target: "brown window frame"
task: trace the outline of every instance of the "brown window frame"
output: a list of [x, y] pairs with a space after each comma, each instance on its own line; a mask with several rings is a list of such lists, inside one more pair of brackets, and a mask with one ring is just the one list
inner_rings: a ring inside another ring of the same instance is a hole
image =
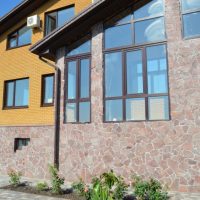
[[[49, 74], [42, 75], [42, 79], [41, 81], [42, 85], [41, 90], [41, 107], [47, 107], [54, 106], [55, 90], [55, 74], [53, 73]], [[45, 78], [47, 77], [53, 77], [53, 99], [52, 103], [46, 103], [44, 102], [45, 96], [45, 91], [46, 93], [45, 87], [46, 89]]]
[[58, 28], [58, 12], [69, 8], [74, 7], [75, 10], [75, 4], [71, 4], [71, 5], [66, 6], [56, 9], [46, 12], [45, 11], [45, 16], [44, 20], [45, 18], [44, 27], [44, 37], [51, 33], [52, 32], [47, 33], [47, 29], [48, 31], [47, 26], [48, 19], [47, 21], [47, 16], [52, 13], [56, 13], [56, 28]]
[[[18, 44], [19, 40], [18, 42], [19, 38], [19, 31], [23, 28], [27, 26], [28, 25], [24, 24], [16, 30], [11, 33], [7, 36], [7, 39], [6, 50], [9, 50], [18, 48], [31, 45], [32, 43], [32, 42], [22, 45], [20, 45]], [[10, 40], [14, 38], [16, 38], [16, 46], [14, 47], [10, 47]], [[11, 37], [15, 34], [16, 32], [16, 36], [15, 37]]]
[[[144, 0], [146, 1], [137, 2], [137, 3], [130, 6], [129, 8], [122, 11], [121, 12], [121, 13], [118, 12], [113, 15], [107, 19], [105, 20], [104, 25], [103, 44], [103, 51], [111, 50], [110, 51], [118, 49], [122, 49], [135, 47], [153, 44], [158, 43], [167, 42], [166, 24], [165, 15], [165, 0], [163, 0], [163, 14], [151, 16], [148, 16], [143, 18], [137, 19], [133, 19], [134, 12], [141, 7], [152, 1], [148, 0]], [[159, 18], [163, 18], [164, 22], [165, 32], [164, 31], [165, 39], [157, 41], [141, 43], [135, 43], [136, 38], [135, 37], [135, 23], [140, 22], [156, 19], [158, 19]], [[126, 24], [131, 24], [131, 28], [132, 38], [132, 44], [123, 46], [107, 48], [106, 47], [105, 30], [108, 28], [117, 27], [125, 25], [128, 25]], [[117, 22], [113, 23], [112, 20], [112, 19], [116, 17], [119, 21], [120, 19], [121, 14], [125, 15], [124, 16], [124, 17], [131, 14], [131, 20], [128, 22]]]
[[[28, 108], [29, 106], [30, 105], [20, 106], [15, 106], [15, 102], [16, 86], [16, 81], [21, 80], [26, 80], [26, 79], [30, 80], [29, 77], [25, 77], [25, 78], [16, 79], [4, 81], [4, 97], [3, 101], [4, 99], [3, 108], [4, 110], [9, 109], [19, 109]], [[7, 84], [11, 82], [14, 82], [14, 86], [13, 97], [13, 104], [12, 106], [8, 106], [6, 105], [7, 99]], [[29, 93], [30, 91], [30, 83], [29, 85]], [[29, 96], [30, 98], [30, 95]]]
[[178, 0], [180, 1], [180, 5], [181, 19], [181, 25], [182, 23], [181, 27], [182, 37], [185, 41], [186, 40], [200, 38], [200, 34], [196, 35], [197, 36], [192, 36], [186, 37], [184, 34], [185, 27], [184, 26], [184, 17], [182, 16], [194, 13], [200, 13], [200, 8], [195, 9], [191, 9], [187, 11], [183, 11], [182, 6], [182, 1], [184, 0]]
[[22, 141], [22, 143], [25, 143], [21, 146], [28, 146], [28, 145], [30, 142], [30, 138], [15, 138], [14, 141], [14, 152], [18, 151], [16, 150], [22, 150], [20, 149], [19, 148], [19, 141]]
[[[64, 123], [69, 124], [86, 124], [91, 123], [91, 53], [84, 53], [84, 54], [72, 56], [65, 59], [66, 66], [65, 67], [65, 82], [64, 91], [65, 89], [64, 98]], [[88, 59], [90, 63], [89, 76], [89, 97], [87, 98], [80, 98], [80, 93], [81, 89], [80, 84], [81, 75], [80, 68], [81, 65], [80, 64], [81, 60], [85, 60], [83, 59]], [[69, 99], [68, 96], [68, 85], [67, 87], [68, 79], [68, 63], [75, 61], [76, 63], [76, 98], [74, 99]], [[79, 104], [84, 102], [89, 102], [90, 104], [90, 121], [88, 122], [80, 122], [79, 119]], [[66, 115], [66, 104], [68, 103], [75, 103], [77, 107], [76, 108], [76, 122], [67, 122]]]
[[[148, 80], [147, 67], [147, 63], [146, 48], [149, 47], [157, 46], [161, 45], [165, 45], [167, 51], [167, 43], [165, 42], [155, 42], [157, 43], [146, 44], [138, 46], [129, 47], [123, 48], [122, 47], [110, 49], [103, 50], [104, 57], [103, 88], [104, 92], [103, 93], [103, 122], [106, 123], [113, 123], [132, 122], [153, 121], [171, 121], [170, 102], [169, 79], [168, 60], [168, 55], [166, 50], [167, 71], [168, 89], [168, 93], [164, 93], [148, 94]], [[122, 52], [122, 96], [112, 97], [106, 97], [106, 91], [105, 72], [105, 55], [109, 53], [114, 53], [116, 52]], [[125, 57], [127, 52], [138, 51], [136, 50], [141, 50], [142, 52], [143, 73], [143, 93], [139, 94], [128, 94], [127, 91], [127, 83], [126, 70], [127, 66], [126, 65], [126, 61]], [[165, 119], [151, 120], [149, 118], [149, 111], [148, 98], [155, 97], [165, 97], [167, 95], [168, 99], [169, 119]], [[126, 100], [129, 99], [133, 99], [133, 98], [137, 99], [138, 98], [144, 98], [145, 100], [145, 120], [126, 120]], [[122, 100], [122, 120], [120, 121], [106, 121], [106, 101], [108, 100]]]

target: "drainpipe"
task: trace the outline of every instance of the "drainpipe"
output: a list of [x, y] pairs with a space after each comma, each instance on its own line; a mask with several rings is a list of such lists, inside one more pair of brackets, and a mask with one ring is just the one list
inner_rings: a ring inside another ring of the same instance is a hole
[[60, 132], [60, 97], [61, 77], [61, 70], [56, 66], [49, 62], [44, 58], [41, 56], [39, 56], [39, 59], [55, 69], [55, 79], [54, 86], [55, 90], [54, 91], [55, 105], [54, 122], [54, 157], [54, 165], [58, 170], [59, 168], [59, 156]]

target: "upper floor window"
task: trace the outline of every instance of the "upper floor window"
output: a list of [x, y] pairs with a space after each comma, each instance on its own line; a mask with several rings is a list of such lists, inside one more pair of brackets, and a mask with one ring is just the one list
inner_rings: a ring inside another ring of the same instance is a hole
[[164, 16], [163, 18], [164, 13], [164, 9], [163, 0], [153, 0], [145, 5], [137, 9], [132, 9], [125, 12], [121, 14], [117, 17], [108, 21], [106, 25], [105, 36], [105, 49], [125, 46], [138, 45], [146, 43], [162, 41], [166, 39], [165, 33]]
[[55, 29], [62, 26], [63, 25], [68, 21], [73, 18], [75, 14], [75, 9], [73, 5], [72, 7], [70, 7], [62, 9], [56, 11], [50, 12], [46, 14], [46, 35], [50, 33]]
[[66, 61], [66, 68], [65, 81], [66, 79], [65, 86], [65, 121], [68, 123], [89, 123], [91, 120], [91, 107], [90, 98], [91, 94], [90, 89], [90, 76], [91, 72], [90, 51], [90, 41], [86, 41], [86, 42], [79, 44], [78, 47], [72, 47], [72, 49], [68, 51]]
[[200, 28], [199, 24], [200, 20], [200, 0], [181, 0], [182, 13], [183, 25], [183, 33], [185, 38], [189, 38], [196, 37], [200, 36]]
[[7, 81], [5, 83], [5, 90], [4, 103], [4, 107], [7, 108], [11, 108], [26, 107], [28, 106], [29, 96], [29, 79], [27, 78], [23, 79], [22, 79]]
[[53, 105], [54, 101], [54, 74], [50, 74], [46, 75], [43, 75], [42, 78], [42, 106], [49, 106]]
[[152, 120], [169, 120], [169, 110], [168, 87], [168, 76], [166, 52], [166, 45], [157, 45], [155, 46], [142, 47], [137, 49], [118, 50], [114, 52], [106, 52], [105, 55], [105, 94], [105, 121], [129, 121]]
[[23, 27], [19, 29], [13, 33], [8, 36], [8, 40], [7, 47], [8, 49], [22, 46], [26, 45], [31, 44], [32, 31], [33, 30], [27, 27], [28, 26], [23, 26]]

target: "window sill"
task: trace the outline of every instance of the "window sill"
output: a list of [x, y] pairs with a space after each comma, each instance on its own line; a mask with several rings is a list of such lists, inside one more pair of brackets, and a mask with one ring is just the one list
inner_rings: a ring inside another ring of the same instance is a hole
[[4, 107], [3, 110], [8, 110], [21, 109], [26, 109], [30, 107], [28, 106], [20, 106], [16, 107]]
[[199, 39], [200, 37], [200, 35], [195, 35], [197, 36], [185, 37], [183, 35], [183, 40], [188, 40], [195, 39]]
[[8, 51], [9, 50], [17, 49], [23, 47], [30, 46], [32, 44], [30, 43], [22, 45], [21, 46], [11, 47], [12, 48], [8, 47], [7, 48], [6, 50]]
[[41, 104], [41, 107], [54, 107], [54, 103], [50, 103], [52, 104]]

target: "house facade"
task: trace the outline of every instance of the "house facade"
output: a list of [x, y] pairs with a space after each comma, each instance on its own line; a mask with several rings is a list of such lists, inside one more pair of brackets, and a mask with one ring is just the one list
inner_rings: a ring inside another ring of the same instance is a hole
[[[47, 177], [47, 163], [56, 162], [59, 166], [59, 170], [65, 177], [67, 181], [72, 182], [81, 177], [88, 182], [94, 176], [111, 169], [125, 177], [128, 181], [134, 173], [148, 177], [154, 177], [167, 184], [171, 190], [185, 192], [200, 192], [200, 103], [200, 91], [198, 85], [200, 81], [200, 53], [200, 29], [198, 25], [200, 18], [200, 3], [196, 0], [155, 0], [151, 1], [129, 0], [100, 0], [95, 2], [82, 12], [35, 44], [31, 46], [30, 51], [45, 61], [56, 61], [55, 114], [55, 126], [47, 126], [35, 127], [31, 126], [27, 129], [21, 127], [13, 129], [14, 135], [18, 132], [25, 135], [28, 130], [30, 139], [29, 145], [14, 154], [10, 152], [13, 157], [8, 157], [8, 146], [13, 144], [13, 140], [6, 144], [2, 154], [4, 159], [0, 158], [1, 167], [3, 172], [14, 165], [18, 170], [23, 169], [26, 176]], [[6, 133], [13, 130], [9, 127], [2, 127], [1, 132], [1, 138], [7, 141]]]

